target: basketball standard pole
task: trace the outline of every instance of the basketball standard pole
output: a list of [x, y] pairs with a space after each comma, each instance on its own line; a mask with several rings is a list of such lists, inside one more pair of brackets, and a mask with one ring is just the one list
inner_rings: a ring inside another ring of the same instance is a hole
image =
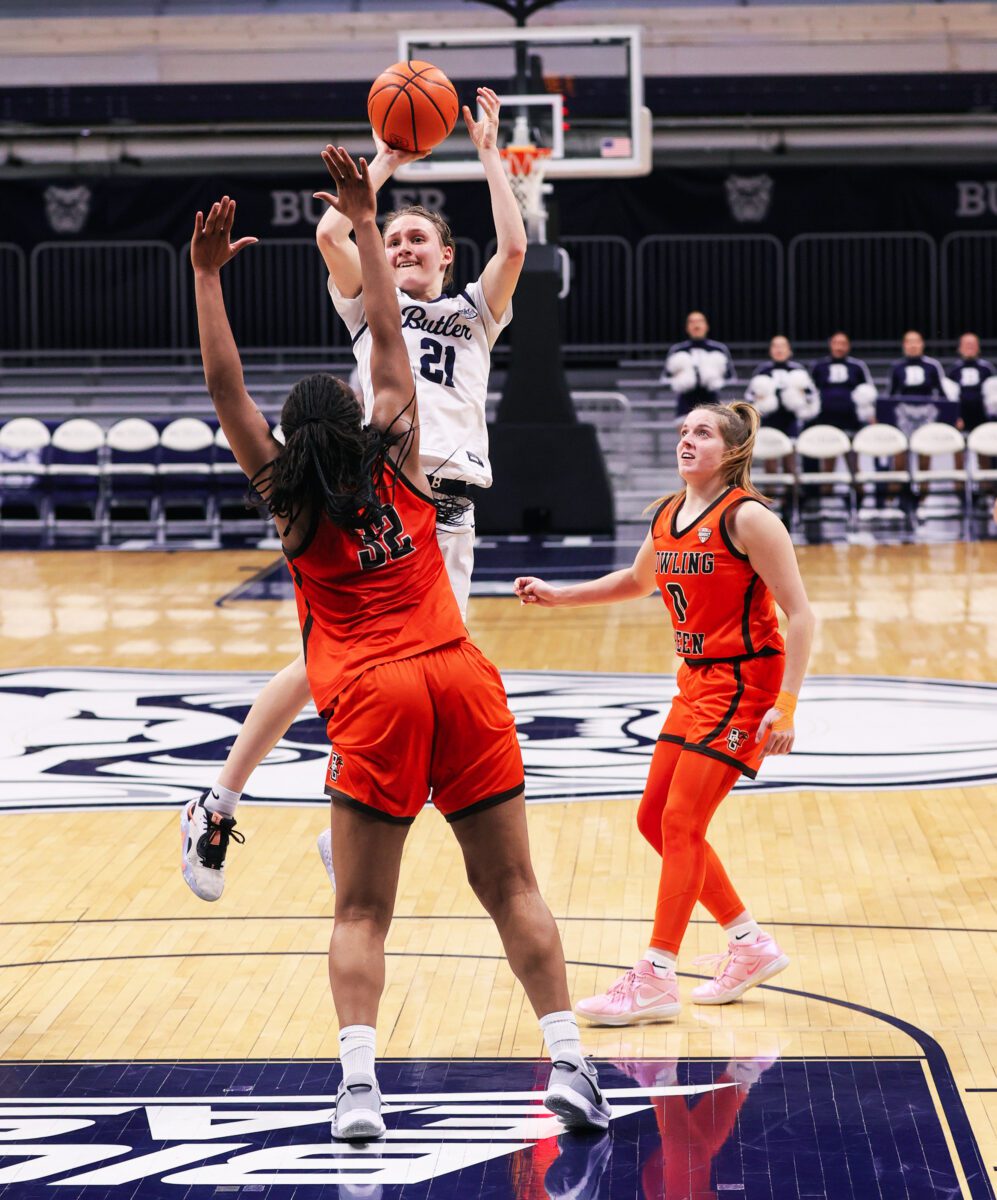
[[[476, 499], [476, 527], [483, 533], [615, 533], [613, 494], [607, 470], [594, 426], [578, 421], [564, 370], [560, 331], [561, 263], [557, 245], [530, 241], [514, 300], [515, 317], [510, 328], [510, 361], [495, 421], [490, 430], [490, 456], [496, 481]], [[500, 8], [524, 27], [529, 16], [557, 0], [471, 0]], [[531, 91], [528, 49], [523, 42], [515, 43], [516, 95]]]

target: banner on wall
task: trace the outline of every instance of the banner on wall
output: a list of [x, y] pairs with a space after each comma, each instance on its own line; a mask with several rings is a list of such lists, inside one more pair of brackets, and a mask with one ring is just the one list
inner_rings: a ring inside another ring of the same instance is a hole
[[[799, 233], [918, 230], [939, 238], [953, 231], [997, 230], [997, 173], [976, 165], [965, 168], [768, 167], [757, 170], [659, 170], [639, 179], [559, 181], [554, 187], [555, 225], [564, 236], [595, 233], [620, 234], [636, 242], [646, 235], [767, 233], [787, 239]], [[239, 232], [264, 237], [311, 237], [325, 207], [312, 193], [329, 182], [318, 169], [314, 174], [277, 177], [263, 175], [45, 178], [0, 181], [0, 202], [6, 218], [0, 239], [29, 249], [40, 242], [69, 240], [158, 239], [178, 245], [189, 239], [194, 213], [227, 192], [239, 200]], [[493, 235], [484, 183], [415, 185], [389, 182], [381, 192], [381, 211], [416, 203], [444, 213], [458, 234], [485, 245]]]

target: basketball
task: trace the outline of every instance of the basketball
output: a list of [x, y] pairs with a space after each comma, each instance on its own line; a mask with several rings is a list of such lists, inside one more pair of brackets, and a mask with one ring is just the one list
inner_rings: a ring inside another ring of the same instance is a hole
[[456, 89], [444, 73], [428, 62], [414, 60], [398, 62], [381, 73], [373, 83], [368, 96], [368, 114], [373, 130], [386, 144], [395, 149], [414, 151], [428, 151], [444, 140], [453, 129], [460, 108]]

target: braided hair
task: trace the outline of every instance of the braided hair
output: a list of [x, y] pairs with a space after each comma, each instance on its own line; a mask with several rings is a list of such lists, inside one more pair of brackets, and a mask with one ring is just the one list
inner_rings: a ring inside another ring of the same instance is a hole
[[375, 486], [387, 450], [397, 439], [363, 423], [363, 409], [352, 389], [340, 379], [319, 372], [297, 381], [282, 406], [280, 424], [286, 442], [279, 456], [260, 470], [252, 481], [252, 486], [266, 495], [266, 502], [273, 516], [287, 519], [286, 535], [309, 501], [315, 501], [333, 523], [342, 528], [374, 531], [381, 526], [384, 506]]

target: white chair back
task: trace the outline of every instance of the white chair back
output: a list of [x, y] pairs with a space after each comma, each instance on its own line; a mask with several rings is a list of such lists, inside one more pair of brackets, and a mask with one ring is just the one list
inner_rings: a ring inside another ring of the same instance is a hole
[[781, 460], [793, 452], [793, 442], [784, 432], [770, 427], [763, 426], [757, 430], [753, 451], [753, 461]]
[[109, 448], [113, 451], [120, 451], [126, 453], [138, 453], [154, 449], [159, 444], [159, 434], [152, 423], [142, 418], [125, 418], [112, 426], [108, 431], [106, 440]]
[[969, 433], [968, 440], [968, 447], [978, 456], [997, 457], [997, 421], [989, 421], [978, 426]]
[[908, 449], [908, 439], [900, 429], [890, 424], [878, 423], [861, 428], [856, 434], [852, 442], [853, 449], [858, 454], [876, 458], [893, 456], [906, 453]]
[[52, 435], [52, 445], [54, 449], [73, 454], [89, 454], [101, 448], [105, 442], [104, 430], [96, 422], [87, 418], [72, 418], [57, 426]]
[[211, 447], [214, 441], [214, 436], [210, 427], [202, 419], [190, 417], [180, 417], [171, 422], [161, 431], [160, 440], [164, 449], [183, 453], [192, 453], [204, 451]]
[[47, 427], [42, 421], [31, 417], [18, 417], [6, 422], [0, 430], [0, 450], [10, 453], [18, 454], [33, 451], [42, 451], [50, 444], [51, 436]]
[[910, 439], [910, 448], [913, 453], [929, 457], [937, 455], [958, 453], [964, 451], [966, 443], [963, 434], [953, 426], [939, 422], [930, 422], [912, 431]]
[[851, 442], [847, 434], [835, 426], [821, 424], [805, 428], [796, 439], [796, 451], [804, 457], [815, 459], [836, 459], [851, 450]]

